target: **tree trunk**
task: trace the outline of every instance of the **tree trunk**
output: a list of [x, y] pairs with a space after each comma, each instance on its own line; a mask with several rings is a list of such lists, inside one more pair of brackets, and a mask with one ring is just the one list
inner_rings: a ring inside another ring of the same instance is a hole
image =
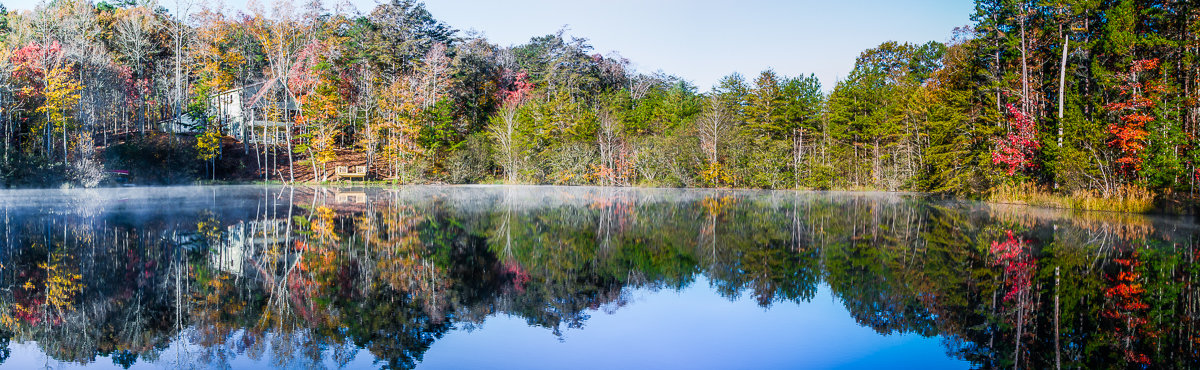
[[1059, 103], [1058, 112], [1057, 143], [1059, 148], [1061, 148], [1063, 143], [1064, 110], [1065, 100], [1065, 80], [1067, 61], [1069, 46], [1069, 35], [1065, 34], [1064, 39], [1063, 51], [1061, 60], [1060, 75]]
[[1059, 267], [1055, 267], [1055, 281], [1054, 314], [1055, 336], [1054, 342], [1055, 346], [1055, 369], [1061, 369], [1061, 349], [1059, 341], [1060, 335], [1059, 330], [1060, 326], [1059, 321], [1059, 311], [1060, 307], [1059, 302], [1060, 268]]
[[[309, 157], [313, 170], [313, 181], [315, 182], [324, 181], [324, 174], [318, 172], [317, 160], [310, 146], [308, 150]], [[318, 178], [319, 174], [321, 176], [321, 178]]]
[[[1020, 22], [1021, 52], [1022, 73], [1021, 82], [1022, 86], [1021, 107], [1022, 113], [1029, 114], [1029, 100], [1028, 102], [1029, 94], [1028, 71], [1027, 54], [1026, 33], [1025, 29], [1026, 19], [1026, 15], [1022, 14]], [[1026, 11], [1023, 6], [1021, 11]]]
[[803, 160], [804, 152], [804, 132], [802, 129], [798, 131], [798, 137], [796, 153], [794, 160], [795, 165], [794, 174], [794, 182], [793, 187], [798, 188], [800, 185], [800, 181], [801, 177], [800, 173]]

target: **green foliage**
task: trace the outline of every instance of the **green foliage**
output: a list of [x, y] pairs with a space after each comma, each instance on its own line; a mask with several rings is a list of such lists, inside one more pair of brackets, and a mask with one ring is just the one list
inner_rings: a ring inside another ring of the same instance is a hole
[[369, 27], [365, 48], [372, 64], [385, 73], [392, 74], [411, 71], [416, 68], [415, 61], [419, 61], [435, 43], [451, 44], [455, 40], [457, 31], [442, 22], [435, 19], [426, 9], [423, 3], [412, 0], [393, 0], [379, 5], [363, 20]]
[[476, 183], [481, 182], [489, 178], [492, 167], [491, 160], [494, 151], [488, 137], [482, 133], [477, 133], [467, 137], [458, 149], [454, 151], [446, 160], [447, 182], [459, 184]]
[[[130, 2], [92, 6], [76, 2], [50, 2], [30, 16], [0, 10], [0, 34], [9, 50], [0, 89], [6, 182], [29, 183], [72, 175], [42, 176], [17, 168], [14, 161], [63, 162], [50, 171], [66, 171], [93, 151], [77, 148], [87, 134], [96, 147], [118, 145], [162, 130], [164, 121], [182, 114], [243, 140], [244, 167], [253, 179], [322, 179], [326, 164], [369, 164], [372, 179], [405, 182], [437, 181], [601, 185], [718, 186], [722, 187], [908, 190], [985, 197], [998, 186], [1026, 183], [1064, 195], [1087, 191], [1108, 194], [1127, 186], [1143, 187], [1158, 195], [1193, 197], [1200, 188], [1200, 126], [1196, 35], [1200, 22], [1188, 2], [976, 0], [972, 26], [955, 30], [949, 42], [884, 42], [859, 54], [848, 76], [826, 87], [813, 75], [786, 76], [770, 69], [753, 74], [733, 73], [703, 91], [679, 76], [638, 72], [619, 54], [598, 55], [588, 40], [562, 30], [507, 47], [494, 44], [478, 33], [462, 33], [434, 17], [419, 0], [395, 0], [378, 5], [365, 15], [313, 9], [254, 12], [243, 19], [205, 9], [184, 23], [167, 11]], [[265, 120], [291, 123], [291, 142], [250, 143], [239, 124]], [[1013, 137], [1022, 140], [1020, 174], [996, 170]], [[56, 27], [39, 36], [13, 30], [35, 22], [74, 24], [88, 36], [80, 38]], [[1131, 113], [1146, 126], [1123, 128]], [[176, 46], [175, 33], [193, 38]], [[1013, 131], [1016, 115], [1024, 128]], [[211, 150], [196, 153], [211, 160]]]

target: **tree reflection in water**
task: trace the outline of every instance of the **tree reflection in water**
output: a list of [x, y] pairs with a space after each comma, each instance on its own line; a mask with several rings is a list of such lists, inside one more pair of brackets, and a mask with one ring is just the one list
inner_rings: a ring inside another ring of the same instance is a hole
[[10, 344], [30, 342], [52, 359], [88, 365], [103, 356], [124, 367], [141, 361], [160, 362], [162, 351], [182, 339], [200, 351], [187, 361], [223, 366], [241, 356], [284, 368], [330, 363], [345, 365], [365, 351], [383, 367], [414, 368], [430, 345], [452, 329], [473, 329], [495, 314], [513, 315], [560, 336], [566, 328], [580, 328], [596, 310], [615, 311], [628, 304], [631, 289], [680, 290], [704, 276], [717, 293], [732, 300], [746, 295], [764, 307], [808, 302], [825, 283], [857, 322], [882, 334], [905, 333], [942, 337], [949, 353], [981, 367], [1049, 368], [1126, 366], [1191, 367], [1197, 363], [1197, 228], [1187, 221], [1106, 214], [1061, 214], [1055, 211], [930, 200], [914, 195], [845, 194], [702, 190], [698, 191], [533, 187], [291, 188], [229, 187], [206, 195], [184, 194], [167, 200], [103, 201], [84, 207], [68, 201], [64, 207], [5, 202], [0, 255], [0, 362], [10, 357]]

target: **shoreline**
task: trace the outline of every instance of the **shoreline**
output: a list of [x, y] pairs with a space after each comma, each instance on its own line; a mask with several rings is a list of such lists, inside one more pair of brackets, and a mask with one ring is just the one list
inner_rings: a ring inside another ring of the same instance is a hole
[[[995, 205], [1020, 206], [1052, 210], [1124, 215], [1169, 216], [1200, 216], [1200, 200], [1180, 197], [1157, 201], [1155, 205], [1145, 211], [1127, 211], [1081, 207], [1063, 206], [1062, 203], [1075, 204], [1083, 199], [1072, 195], [1039, 194], [1051, 197], [1057, 202], [1030, 202], [1026, 201], [997, 199], [993, 196], [961, 196], [913, 191], [898, 191], [870, 189], [786, 189], [685, 187], [577, 185], [569, 184], [509, 184], [493, 182], [473, 183], [448, 183], [440, 182], [418, 183], [402, 183], [378, 180], [362, 181], [329, 181], [323, 182], [301, 181], [297, 182], [275, 181], [241, 181], [205, 180], [188, 183], [153, 185], [139, 185], [124, 187], [103, 186], [97, 187], [25, 187], [0, 189], [5, 191], [40, 190], [93, 190], [174, 187], [251, 186], [276, 186], [339, 187], [343, 188], [360, 187], [378, 188], [416, 186], [447, 187], [549, 187], [667, 190], [761, 191], [774, 191], [868, 195], [875, 194], [912, 195], [933, 199], [968, 202]], [[1165, 207], [1160, 204], [1163, 200], [1172, 203]]]

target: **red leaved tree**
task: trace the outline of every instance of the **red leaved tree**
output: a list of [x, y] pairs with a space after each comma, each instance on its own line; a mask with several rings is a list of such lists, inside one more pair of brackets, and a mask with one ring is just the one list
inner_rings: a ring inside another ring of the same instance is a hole
[[1126, 100], [1107, 104], [1105, 109], [1118, 115], [1118, 120], [1109, 125], [1109, 131], [1114, 137], [1108, 144], [1121, 151], [1121, 157], [1116, 160], [1119, 171], [1129, 177], [1135, 177], [1140, 170], [1142, 161], [1140, 153], [1146, 146], [1145, 140], [1149, 133], [1145, 129], [1146, 125], [1154, 121], [1152, 111], [1159, 96], [1167, 90], [1162, 83], [1148, 79], [1149, 73], [1158, 69], [1160, 62], [1158, 58], [1134, 61], [1129, 72], [1117, 74], [1126, 82], [1119, 87]]
[[1033, 268], [1036, 262], [1027, 251], [1024, 241], [1015, 237], [1010, 229], [1006, 234], [1007, 241], [993, 242], [990, 249], [995, 258], [995, 264], [1005, 267], [1006, 282], [1010, 285], [1010, 290], [1005, 294], [1004, 301], [1010, 301], [1028, 292], [1032, 285]]
[[997, 150], [993, 152], [992, 159], [994, 164], [1007, 166], [1008, 175], [1013, 175], [1019, 170], [1025, 170], [1036, 168], [1034, 157], [1037, 151], [1041, 146], [1037, 139], [1037, 131], [1036, 124], [1028, 114], [1018, 109], [1013, 104], [1007, 104], [1007, 109], [1011, 130], [1002, 140], [997, 141]]
[[45, 46], [36, 42], [31, 42], [26, 45], [13, 51], [10, 57], [10, 62], [13, 66], [12, 77], [16, 86], [24, 86], [15, 93], [19, 99], [34, 99], [42, 96], [46, 72], [61, 58], [61, 46], [55, 41]]
[[1113, 320], [1114, 326], [1121, 349], [1125, 356], [1127, 361], [1142, 365], [1149, 365], [1150, 361], [1146, 355], [1135, 348], [1135, 344], [1139, 342], [1144, 338], [1151, 338], [1156, 336], [1149, 325], [1149, 321], [1147, 317], [1149, 306], [1143, 299], [1145, 290], [1142, 284], [1142, 265], [1136, 250], [1127, 258], [1118, 258], [1114, 260], [1120, 267], [1115, 276], [1110, 275], [1109, 279], [1112, 285], [1105, 289], [1104, 295], [1108, 300], [1102, 313], [1103, 317]]
[[1011, 304], [1012, 309], [1009, 313], [1010, 323], [1016, 328], [1015, 339], [1014, 363], [1018, 361], [1021, 352], [1020, 348], [1027, 335], [1026, 327], [1034, 322], [1025, 318], [1037, 310], [1036, 292], [1034, 290], [1033, 280], [1037, 261], [1032, 255], [1031, 251], [1024, 239], [1015, 236], [1011, 230], [1007, 230], [1005, 240], [992, 242], [990, 251], [994, 258], [993, 264], [1004, 267], [1004, 279], [1009, 288], [1004, 297], [1004, 302]]
[[518, 123], [516, 117], [518, 109], [529, 97], [532, 92], [534, 85], [528, 81], [527, 73], [505, 69], [501, 75], [498, 97], [503, 103], [489, 126], [489, 133], [497, 147], [496, 160], [504, 170], [507, 181], [515, 183], [520, 149], [517, 127]]
[[521, 104], [530, 94], [533, 88], [533, 84], [529, 82], [527, 73], [522, 71], [516, 71], [505, 69], [502, 74], [501, 81], [502, 87], [499, 92], [500, 98], [506, 107], [512, 107]]

